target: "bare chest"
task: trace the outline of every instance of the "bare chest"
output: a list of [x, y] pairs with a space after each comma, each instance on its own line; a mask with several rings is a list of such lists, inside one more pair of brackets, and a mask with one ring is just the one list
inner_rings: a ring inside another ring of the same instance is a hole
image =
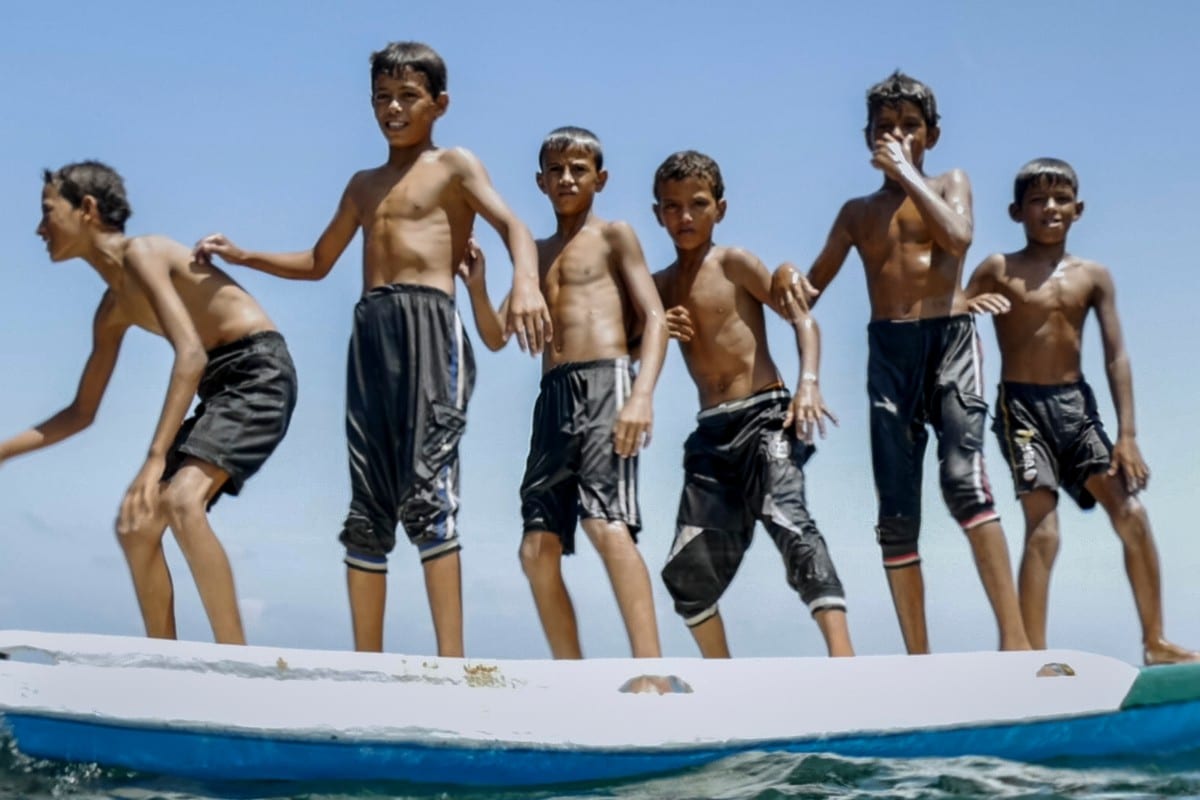
[[465, 204], [455, 202], [456, 193], [447, 170], [435, 165], [415, 167], [400, 179], [393, 182], [375, 181], [368, 185], [362, 193], [360, 208], [363, 215], [363, 227], [369, 229], [378, 225], [421, 221], [455, 214], [458, 205], [463, 205], [466, 212]]

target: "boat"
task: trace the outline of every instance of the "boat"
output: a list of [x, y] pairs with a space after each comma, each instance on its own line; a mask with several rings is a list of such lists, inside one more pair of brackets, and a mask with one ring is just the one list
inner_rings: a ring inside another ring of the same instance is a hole
[[1123, 759], [1144, 762], [1200, 751], [1200, 664], [1137, 668], [1110, 657], [1078, 651], [981, 652], [849, 658], [601, 659], [578, 661], [467, 659], [208, 644], [98, 635], [0, 630], [0, 723], [9, 728], [17, 749], [30, 756], [202, 780], [390, 781], [482, 787], [527, 787], [643, 777], [695, 767], [741, 753], [778, 751], [890, 758], [989, 756], [1028, 762]]

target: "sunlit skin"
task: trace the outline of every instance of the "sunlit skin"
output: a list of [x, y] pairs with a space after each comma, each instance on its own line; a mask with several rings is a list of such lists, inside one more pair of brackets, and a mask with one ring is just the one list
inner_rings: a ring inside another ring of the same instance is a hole
[[[1081, 381], [1082, 330], [1088, 314], [1094, 312], [1099, 323], [1110, 390], [1118, 418], [1118, 432], [1108, 470], [1091, 475], [1085, 486], [1106, 511], [1123, 545], [1125, 565], [1142, 628], [1145, 663], [1150, 664], [1199, 660], [1200, 656], [1164, 638], [1159, 562], [1146, 510], [1136, 495], [1147, 486], [1151, 474], [1137, 445], [1131, 370], [1115, 305], [1115, 289], [1110, 272], [1100, 264], [1067, 253], [1067, 233], [1083, 213], [1084, 205], [1068, 182], [1043, 180], [1030, 185], [1020, 203], [1010, 205], [1010, 217], [1023, 226], [1027, 242], [1020, 252], [990, 255], [975, 270], [966, 290], [973, 308], [992, 314], [1002, 360], [1002, 380], [1053, 386]], [[1019, 572], [1020, 601], [1026, 628], [1034, 647], [1045, 648], [1050, 573], [1059, 548], [1057, 493], [1039, 487], [1020, 496], [1026, 522], [1026, 545]]]

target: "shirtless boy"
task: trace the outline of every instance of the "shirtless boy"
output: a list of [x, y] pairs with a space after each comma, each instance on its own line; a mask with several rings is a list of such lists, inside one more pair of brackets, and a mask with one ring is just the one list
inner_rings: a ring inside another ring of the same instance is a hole
[[[537, 242], [541, 286], [553, 320], [553, 338], [544, 351], [541, 390], [534, 411], [530, 451], [521, 490], [523, 528], [520, 556], [553, 657], [582, 658], [576, 616], [561, 573], [562, 557], [573, 553], [577, 520], [603, 560], [621, 612], [634, 658], [661, 656], [649, 574], [635, 543], [641, 522], [637, 498], [637, 453], [649, 440], [652, 422], [652, 394], [665, 355], [667, 336], [662, 307], [634, 231], [627, 223], [604, 221], [593, 212], [594, 199], [607, 180], [601, 144], [592, 131], [565, 126], [549, 133], [541, 145], [536, 182], [551, 201], [557, 224], [555, 234]], [[486, 295], [483, 254], [473, 247], [464, 271], [482, 341], [494, 350], [505, 344], [498, 317]], [[635, 378], [631, 365], [629, 331], [641, 329], [640, 366]]]
[[[864, 264], [870, 304], [868, 384], [873, 468], [879, 504], [877, 534], [901, 631], [908, 653], [929, 653], [918, 541], [920, 522], [922, 463], [930, 424], [937, 435], [942, 493], [949, 510], [969, 539], [979, 574], [997, 620], [1001, 649], [1027, 649], [1006, 543], [985, 472], [982, 452], [986, 405], [983, 398], [978, 339], [961, 283], [963, 264], [972, 236], [971, 192], [967, 176], [958, 168], [934, 177], [924, 175], [924, 152], [936, 144], [940, 135], [935, 97], [927, 86], [898, 71], [869, 90], [866, 141], [872, 152], [871, 164], [883, 173], [883, 184], [876, 192], [844, 203], [824, 247], [810, 269], [804, 289], [811, 301], [835, 277], [853, 246]], [[775, 288], [783, 295], [799, 282], [790, 267], [777, 272]]]
[[[172, 580], [162, 550], [162, 536], [169, 525], [188, 563], [217, 643], [245, 644], [230, 563], [207, 518], [207, 511], [222, 493], [236, 495], [283, 439], [296, 401], [296, 375], [284, 341], [255, 299], [217, 268], [194, 261], [188, 247], [160, 235], [126, 236], [124, 230], [131, 212], [121, 175], [105, 164], [87, 160], [44, 173], [39, 233], [54, 263], [82, 257], [107, 284], [93, 321], [93, 345], [73, 402], [45, 422], [0, 443], [0, 462], [66, 439], [91, 425], [110, 379], [126, 330], [136, 326], [169, 340], [175, 355], [167, 392], [146, 459], [121, 502], [115, 530], [127, 561], [148, 637], [176, 638]], [[191, 418], [183, 421], [196, 394], [201, 400]]]
[[[966, 292], [982, 310], [992, 311], [1003, 364], [994, 427], [1009, 466], [1026, 521], [1025, 548], [1019, 572], [1019, 596], [1025, 627], [1034, 648], [1045, 648], [1050, 573], [1059, 548], [1059, 530], [1056, 509], [1060, 485], [1085, 510], [1102, 505], [1123, 545], [1125, 565], [1141, 624], [1145, 664], [1199, 660], [1200, 656], [1164, 638], [1159, 563], [1147, 513], [1137, 495], [1148, 484], [1149, 470], [1137, 445], [1131, 370], [1116, 309], [1113, 279], [1105, 266], [1066, 253], [1067, 232], [1083, 212], [1076, 173], [1067, 162], [1044, 157], [1023, 165], [1016, 178], [1010, 217], [1024, 226], [1027, 244], [1017, 253], [991, 255], [977, 267]], [[1118, 436], [1114, 445], [1104, 431], [1094, 395], [1081, 373], [1082, 328], [1089, 313], [1094, 311], [1099, 324], [1112, 399], [1118, 415]]]
[[290, 279], [318, 280], [326, 276], [360, 227], [363, 233], [363, 296], [356, 307], [349, 355], [346, 422], [352, 489], [351, 506], [340, 537], [346, 549], [347, 580], [356, 650], [382, 651], [387, 562], [398, 521], [420, 553], [439, 656], [463, 656], [460, 550], [456, 520], [458, 508], [458, 449], [474, 379], [474, 361], [453, 301], [456, 266], [463, 258], [476, 214], [482, 215], [504, 239], [514, 264], [513, 292], [506, 323], [522, 347], [539, 353], [550, 332], [550, 319], [536, 284], [536, 255], [531, 235], [498, 195], [478, 158], [462, 148], [444, 149], [432, 143], [433, 124], [448, 108], [445, 66], [438, 54], [422, 43], [393, 43], [371, 56], [372, 107], [389, 149], [386, 163], [353, 175], [331, 222], [311, 249], [285, 255], [244, 251], [218, 233], [199, 242], [196, 252]]
[[768, 349], [762, 306], [771, 304], [770, 275], [760, 260], [743, 249], [714, 245], [712, 232], [727, 210], [719, 167], [711, 158], [691, 150], [670, 155], [654, 174], [655, 215], [674, 241], [678, 259], [653, 277], [667, 311], [669, 333], [677, 340], [700, 396], [698, 427], [685, 443], [685, 481], [678, 511], [676, 536], [662, 577], [704, 657], [730, 657], [718, 601], [734, 577], [752, 538], [756, 519], [762, 522], [783, 556], [788, 582], [807, 605], [823, 635], [830, 656], [853, 656], [846, 620], [844, 593], [823, 539], [806, 507], [803, 466], [813, 451], [811, 443], [814, 427], [824, 433], [824, 415], [834, 419], [824, 405], [819, 387], [819, 330], [806, 309], [792, 303], [784, 314], [794, 323], [803, 366], [795, 395], [790, 396]]

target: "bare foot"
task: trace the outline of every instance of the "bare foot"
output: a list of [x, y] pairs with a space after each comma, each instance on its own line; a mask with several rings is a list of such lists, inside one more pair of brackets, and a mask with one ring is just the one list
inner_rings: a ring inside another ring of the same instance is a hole
[[692, 693], [692, 687], [676, 676], [641, 675], [629, 680], [622, 685], [619, 690], [624, 693], [649, 693], [653, 692], [658, 694], [681, 693]]
[[1144, 647], [1144, 664], [1148, 666], [1183, 663], [1200, 662], [1200, 652], [1191, 651], [1164, 639], [1160, 639]]

